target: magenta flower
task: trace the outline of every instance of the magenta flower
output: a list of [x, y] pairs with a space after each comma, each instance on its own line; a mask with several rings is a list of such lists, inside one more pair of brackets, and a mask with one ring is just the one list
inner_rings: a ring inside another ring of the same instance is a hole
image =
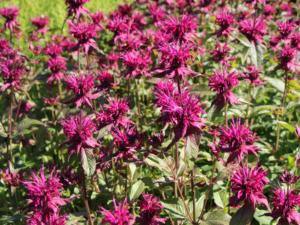
[[300, 223], [300, 213], [297, 212], [296, 207], [300, 207], [300, 198], [299, 194], [295, 191], [291, 190], [287, 190], [280, 188], [278, 188], [273, 191], [274, 196], [273, 197], [273, 208], [271, 214], [271, 216], [275, 219], [279, 219], [278, 225], [283, 225], [292, 224], [299, 225]]
[[166, 19], [158, 23], [157, 25], [163, 33], [164, 32], [168, 37], [169, 41], [178, 41], [183, 42], [186, 38], [187, 35], [194, 34], [196, 31], [198, 26], [197, 21], [193, 16], [189, 15], [183, 15], [180, 17], [169, 17]]
[[92, 108], [93, 107], [92, 102], [92, 100], [97, 99], [100, 95], [100, 93], [94, 93], [94, 88], [95, 88], [93, 75], [89, 74], [82, 74], [78, 75], [71, 75], [67, 77], [66, 77], [65, 81], [69, 90], [72, 90], [75, 95], [75, 98], [71, 102], [75, 102], [76, 107], [80, 107], [82, 104], [87, 105]]
[[66, 62], [65, 58], [58, 56], [56, 57], [50, 58], [48, 62], [48, 67], [51, 72], [51, 74], [49, 78], [48, 76], [47, 83], [52, 83], [55, 81], [59, 81], [63, 79], [65, 70], [66, 70]]
[[264, 6], [264, 10], [263, 12], [264, 16], [269, 17], [271, 18], [276, 12], [275, 6], [274, 8], [271, 4], [265, 4]]
[[101, 224], [114, 225], [132, 225], [135, 223], [135, 219], [133, 215], [130, 212], [128, 208], [128, 206], [127, 199], [125, 199], [123, 203], [121, 203], [117, 204], [115, 200], [116, 199], [113, 200], [114, 208], [113, 210], [108, 210], [104, 208], [101, 208], [101, 213], [103, 216], [104, 217]]
[[114, 124], [116, 125], [120, 124], [125, 125], [129, 123], [129, 119], [128, 119], [124, 116], [128, 113], [129, 109], [128, 103], [127, 101], [122, 99], [111, 98], [108, 100], [109, 104], [105, 105], [103, 110], [96, 114], [96, 119], [100, 127], [101, 128], [110, 124]]
[[165, 18], [166, 14], [165, 10], [156, 3], [151, 3], [150, 5], [149, 3], [148, 9], [151, 16], [154, 22], [157, 22], [163, 20]]
[[142, 76], [149, 76], [149, 66], [152, 62], [150, 55], [145, 51], [139, 51], [133, 50], [123, 54], [121, 57], [123, 64], [125, 65], [125, 69], [124, 74], [127, 78], [134, 78]]
[[19, 9], [15, 6], [9, 6], [11, 7], [1, 8], [0, 11], [0, 15], [5, 18], [4, 29], [5, 30], [7, 29], [13, 31], [18, 31], [19, 29], [19, 23], [17, 22], [17, 18], [19, 14]]
[[43, 34], [43, 35], [46, 34], [47, 30], [47, 26], [49, 23], [49, 18], [47, 17], [42, 16], [42, 17], [33, 18], [31, 21], [34, 26], [36, 27], [36, 31], [35, 32]]
[[84, 4], [85, 4], [91, 0], [65, 0], [65, 2], [67, 6], [68, 12], [68, 16], [71, 16], [78, 17], [82, 14], [86, 14], [88, 11], [85, 7], [84, 9]]
[[90, 48], [95, 48], [96, 50], [97, 46], [96, 42], [94, 39], [97, 35], [98, 28], [94, 24], [90, 24], [85, 22], [79, 22], [77, 23], [69, 22], [69, 27], [70, 33], [75, 37], [73, 38], [77, 39], [77, 48], [83, 48], [84, 52], [87, 54]]
[[292, 48], [296, 48], [299, 52], [300, 48], [300, 32], [295, 32], [291, 34], [290, 37], [290, 43]]
[[249, 40], [254, 42], [255, 43], [259, 43], [262, 41], [263, 37], [266, 33], [266, 27], [264, 19], [261, 17], [257, 17], [259, 18], [251, 19], [245, 19], [239, 22], [239, 28], [240, 32], [246, 36]]
[[257, 66], [249, 66], [245, 69], [247, 70], [242, 74], [242, 78], [247, 79], [245, 80], [249, 80], [249, 81], [252, 85], [257, 86], [263, 84], [263, 81], [259, 79], [259, 78], [261, 71], [257, 68], [255, 67]]
[[231, 178], [231, 191], [233, 194], [230, 199], [230, 205], [234, 207], [238, 206], [243, 200], [245, 204], [250, 204], [254, 209], [258, 203], [268, 207], [268, 199], [264, 196], [263, 191], [264, 187], [268, 182], [267, 176], [267, 172], [260, 167], [250, 168], [246, 166], [242, 166], [236, 170], [233, 174]]
[[92, 19], [93, 23], [101, 29], [103, 29], [102, 25], [100, 23], [104, 21], [105, 19], [105, 17], [103, 13], [99, 11], [98, 11], [94, 13], [93, 13], [90, 15]]
[[229, 66], [230, 61], [234, 58], [230, 56], [229, 57], [230, 50], [231, 50], [227, 43], [225, 43], [217, 42], [216, 46], [215, 47], [212, 51], [211, 53], [214, 61], [218, 63], [220, 63], [225, 66]]
[[[64, 221], [65, 216], [60, 216], [60, 207], [65, 205], [68, 201], [61, 197], [62, 186], [56, 173], [53, 169], [52, 173], [46, 178], [43, 167], [38, 174], [33, 173], [31, 179], [23, 182], [28, 192], [28, 199], [29, 205], [32, 211], [32, 214], [28, 220], [28, 224], [36, 225], [41, 224], [53, 224], [50, 222], [58, 219]], [[58, 225], [64, 224], [63, 222]], [[57, 224], [59, 223], [52, 223]]]
[[279, 66], [280, 68], [287, 71], [289, 70], [294, 71], [296, 71], [297, 67], [298, 64], [299, 66], [299, 63], [296, 58], [297, 51], [296, 49], [289, 46], [290, 45], [285, 45], [281, 51], [280, 50], [278, 54]]
[[179, 138], [188, 136], [194, 133], [200, 132], [204, 125], [204, 121], [200, 117], [204, 112], [201, 106], [200, 102], [198, 98], [190, 94], [188, 90], [185, 88], [182, 90], [178, 90], [172, 82], [160, 82], [156, 84], [154, 92], [155, 98], [155, 102], [156, 106], [160, 108], [162, 114], [161, 118], [165, 123], [169, 123], [173, 126], [175, 134], [175, 139], [178, 140]]
[[59, 56], [63, 51], [63, 50], [62, 46], [54, 42], [52, 42], [48, 44], [47, 45], [44, 50], [44, 53], [49, 56], [53, 58]]
[[285, 170], [281, 175], [279, 178], [280, 182], [283, 183], [290, 185], [295, 183], [299, 180], [299, 176], [296, 176], [289, 172], [290, 171]]
[[277, 23], [278, 29], [281, 36], [281, 38], [285, 39], [286, 38], [291, 34], [295, 26], [293, 22], [287, 21], [281, 21]]
[[159, 74], [165, 75], [169, 78], [183, 79], [187, 76], [193, 75], [194, 73], [190, 68], [187, 63], [188, 60], [192, 58], [190, 51], [191, 47], [191, 46], [187, 44], [183, 44], [181, 45], [177, 43], [169, 43], [162, 45], [159, 49], [160, 54], [161, 52], [161, 56], [159, 64], [160, 64], [162, 68], [157, 69], [155, 72]]
[[219, 129], [219, 141], [216, 141], [212, 146], [212, 151], [218, 153], [222, 152], [225, 153], [229, 152], [229, 156], [226, 163], [237, 162], [242, 161], [244, 156], [248, 154], [257, 154], [258, 148], [254, 144], [257, 138], [256, 136], [249, 128], [242, 124], [240, 119], [232, 121], [230, 126], [226, 126]]
[[223, 36], [227, 37], [233, 30], [232, 26], [234, 23], [235, 22], [234, 17], [231, 13], [226, 10], [221, 10], [216, 16], [216, 22], [220, 27], [218, 31], [216, 32], [217, 36]]
[[136, 128], [133, 124], [129, 123], [130, 124], [120, 125], [114, 125], [111, 130], [112, 135], [114, 139], [114, 143], [117, 149], [117, 152], [113, 156], [117, 159], [121, 159], [125, 160], [130, 159], [134, 159], [136, 158], [134, 154], [138, 148], [139, 149], [141, 146], [141, 137]]
[[165, 224], [166, 220], [166, 219], [160, 217], [160, 213], [163, 207], [160, 202], [160, 200], [156, 197], [150, 194], [144, 194], [142, 195], [143, 199], [142, 199], [139, 204], [140, 208], [140, 214], [137, 220], [138, 223], [144, 225], [154, 225]]
[[113, 75], [110, 72], [106, 71], [101, 71], [103, 72], [99, 72], [98, 77], [97, 75], [96, 80], [100, 81], [100, 85], [99, 86], [100, 90], [108, 90], [115, 86], [114, 79]]
[[72, 153], [76, 153], [78, 154], [88, 148], [94, 148], [98, 145], [97, 141], [93, 138], [93, 135], [96, 130], [96, 126], [92, 120], [89, 116], [77, 115], [64, 120], [62, 123], [63, 129], [66, 136], [70, 145], [69, 149]]
[[0, 86], [0, 92], [4, 92], [8, 89], [18, 90], [20, 88], [21, 84], [21, 80], [24, 75], [26, 72], [25, 62], [25, 58], [19, 54], [16, 50], [12, 49], [9, 45], [7, 46], [2, 46], [5, 48], [0, 50], [0, 73], [2, 77], [4, 83]]
[[56, 215], [58, 214], [48, 215], [50, 216], [46, 219], [43, 219], [43, 215], [42, 212], [36, 211], [31, 216], [26, 222], [27, 222], [27, 225], [65, 225], [67, 220], [67, 216], [65, 215]]
[[232, 89], [238, 85], [239, 81], [237, 76], [235, 72], [228, 73], [224, 71], [216, 71], [209, 79], [209, 86], [217, 95], [214, 101], [214, 105], [215, 104], [221, 108], [226, 104], [224, 103], [228, 103], [232, 105], [237, 104], [239, 101], [237, 97], [233, 94]]
[[8, 169], [4, 170], [6, 171], [1, 171], [1, 177], [3, 177], [4, 182], [9, 185], [11, 186], [18, 187], [21, 183], [23, 178], [22, 178], [21, 174], [17, 172], [13, 172]]

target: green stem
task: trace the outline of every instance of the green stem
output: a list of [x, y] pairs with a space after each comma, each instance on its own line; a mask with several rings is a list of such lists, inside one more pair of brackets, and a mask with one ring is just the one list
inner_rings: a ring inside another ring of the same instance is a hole
[[280, 114], [284, 115], [285, 105], [288, 92], [288, 73], [286, 70], [285, 75], [285, 79], [284, 92], [282, 98], [280, 107], [280, 111], [283, 111], [278, 113], [276, 117], [277, 122], [276, 137], [275, 151], [276, 153], [279, 149], [280, 139], [280, 126], [279, 124]]

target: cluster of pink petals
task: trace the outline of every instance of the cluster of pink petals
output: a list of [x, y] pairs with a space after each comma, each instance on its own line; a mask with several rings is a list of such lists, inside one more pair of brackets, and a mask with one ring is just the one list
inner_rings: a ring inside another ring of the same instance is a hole
[[25, 58], [21, 55], [16, 50], [12, 48], [8, 42], [4, 40], [0, 40], [0, 73], [2, 77], [4, 82], [0, 87], [0, 92], [4, 92], [8, 89], [17, 90], [20, 88], [21, 84], [21, 80], [24, 75], [26, 72], [25, 62]]
[[223, 36], [227, 37], [233, 30], [232, 24], [233, 25], [235, 21], [233, 14], [232, 14], [227, 10], [221, 10], [216, 16], [216, 22], [219, 26], [219, 30], [216, 32], [217, 36]]
[[91, 0], [65, 0], [65, 2], [67, 6], [68, 12], [68, 16], [71, 16], [78, 17], [83, 14], [85, 14], [89, 11], [85, 8], [84, 9], [84, 4], [85, 4]]
[[257, 86], [264, 84], [262, 83], [264, 82], [260, 79], [260, 75], [261, 71], [255, 66], [251, 65], [249, 66], [247, 66], [245, 71], [242, 75], [242, 78], [248, 80], [252, 85]]
[[93, 148], [97, 146], [99, 146], [98, 145], [97, 141], [93, 138], [93, 135], [96, 130], [96, 126], [92, 120], [89, 116], [84, 116], [80, 114], [80, 115], [73, 116], [63, 121], [62, 124], [64, 132], [70, 144], [69, 148], [72, 153], [76, 153], [79, 154], [89, 148]]
[[271, 216], [275, 219], [279, 219], [278, 225], [282, 225], [291, 224], [299, 225], [300, 223], [300, 214], [297, 210], [296, 207], [300, 207], [300, 197], [299, 193], [293, 190], [286, 190], [282, 188], [278, 188], [273, 191], [273, 208], [271, 214]]
[[102, 224], [117, 225], [133, 225], [135, 222], [135, 217], [130, 213], [129, 208], [127, 201], [127, 199], [124, 200], [124, 202], [116, 203], [115, 199], [113, 200], [114, 208], [113, 210], [108, 210], [104, 208], [101, 208], [101, 213], [103, 216]]
[[199, 132], [204, 125], [204, 121], [201, 117], [204, 113], [198, 98], [190, 94], [186, 88], [179, 90], [174, 83], [169, 81], [167, 82], [160, 82], [156, 84], [154, 93], [156, 100], [156, 104], [161, 110], [162, 115], [161, 118], [165, 123], [169, 123], [173, 126], [175, 134], [175, 139], [188, 136], [195, 133]]
[[249, 19], [245, 19], [239, 22], [239, 28], [240, 32], [246, 36], [249, 40], [254, 42], [255, 43], [260, 43], [262, 40], [265, 34], [267, 33], [266, 26], [264, 19], [261, 17], [257, 17], [259, 18]]
[[15, 6], [9, 6], [11, 7], [1, 8], [0, 11], [0, 15], [5, 18], [4, 28], [1, 30], [5, 30], [7, 29], [14, 32], [18, 32], [19, 28], [19, 23], [17, 22], [17, 18], [19, 14], [19, 9]]
[[237, 97], [233, 94], [232, 89], [238, 85], [239, 83], [238, 77], [236, 73], [234, 72], [227, 73], [226, 71], [216, 71], [209, 79], [209, 86], [217, 95], [213, 103], [220, 107], [223, 107], [225, 103], [228, 103], [232, 105], [237, 104], [239, 101]]
[[65, 81], [69, 90], [72, 90], [75, 96], [73, 100], [71, 101], [75, 103], [76, 107], [80, 107], [82, 104], [87, 105], [93, 109], [92, 100], [97, 99], [100, 95], [100, 93], [95, 93], [94, 75], [90, 74], [81, 74], [79, 75], [70, 75], [65, 78]]
[[151, 194], [144, 194], [142, 195], [143, 199], [142, 199], [139, 204], [140, 208], [140, 214], [138, 218], [137, 217], [137, 222], [139, 222], [139, 224], [148, 225], [154, 225], [165, 224], [166, 220], [165, 218], [161, 218], [160, 215], [160, 213], [163, 207], [161, 203], [160, 202], [159, 198], [156, 197]]
[[65, 224], [66, 216], [64, 215], [60, 215], [60, 207], [65, 205], [68, 201], [61, 197], [61, 192], [63, 187], [54, 169], [47, 178], [44, 173], [44, 169], [41, 169], [38, 174], [33, 173], [31, 179], [23, 182], [28, 192], [28, 201], [32, 211], [32, 214], [28, 220], [26, 224], [35, 225], [46, 225], [50, 224], [61, 225]]
[[256, 136], [249, 128], [242, 124], [241, 119], [235, 120], [231, 122], [230, 126], [221, 127], [217, 136], [220, 139], [214, 143], [211, 147], [213, 152], [218, 156], [221, 152], [225, 153], [229, 153], [228, 160], [227, 158], [227, 163], [236, 162], [240, 162], [245, 155], [252, 154], [257, 154], [258, 148], [254, 144], [257, 138]]
[[236, 207], [242, 202], [245, 204], [250, 204], [254, 209], [258, 203], [268, 207], [268, 199], [264, 196], [263, 191], [264, 187], [268, 182], [267, 176], [267, 172], [260, 167], [251, 168], [247, 166], [241, 166], [234, 172], [231, 178], [231, 190], [233, 194], [230, 199], [230, 205]]

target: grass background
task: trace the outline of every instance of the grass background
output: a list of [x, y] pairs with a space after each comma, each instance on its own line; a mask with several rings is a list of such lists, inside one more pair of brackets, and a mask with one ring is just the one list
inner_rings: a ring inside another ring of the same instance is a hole
[[[66, 16], [66, 6], [64, 0], [0, 0], [0, 7], [12, 5], [18, 6], [20, 9], [20, 16], [18, 20], [20, 22], [22, 30], [26, 32], [31, 28], [30, 21], [31, 18], [43, 15], [50, 17], [50, 27], [55, 29], [61, 27]], [[123, 3], [125, 0], [92, 0], [87, 4], [87, 8], [93, 12], [99, 10], [106, 13], [116, 8], [118, 4]]]

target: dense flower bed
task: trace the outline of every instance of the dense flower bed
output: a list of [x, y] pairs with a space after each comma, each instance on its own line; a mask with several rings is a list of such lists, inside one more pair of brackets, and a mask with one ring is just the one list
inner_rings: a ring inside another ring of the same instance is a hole
[[[18, 22], [19, 9], [13, 5], [0, 9], [1, 23], [0, 52], [0, 123], [1, 179], [0, 198], [3, 203], [0, 209], [0, 224], [56, 225], [71, 224], [149, 225], [170, 224], [238, 225], [259, 224], [300, 225], [300, 183], [299, 179], [300, 165], [300, 110], [300, 60], [299, 1], [231, 0], [138, 0], [130, 4], [119, 5], [118, 9], [107, 15], [100, 12], [91, 12], [84, 6], [90, 0], [66, 0], [67, 17], [59, 30], [49, 28], [50, 18], [44, 16], [32, 18], [32, 30], [22, 31]], [[28, 45], [25, 50], [18, 47], [20, 38], [27, 40]]]

